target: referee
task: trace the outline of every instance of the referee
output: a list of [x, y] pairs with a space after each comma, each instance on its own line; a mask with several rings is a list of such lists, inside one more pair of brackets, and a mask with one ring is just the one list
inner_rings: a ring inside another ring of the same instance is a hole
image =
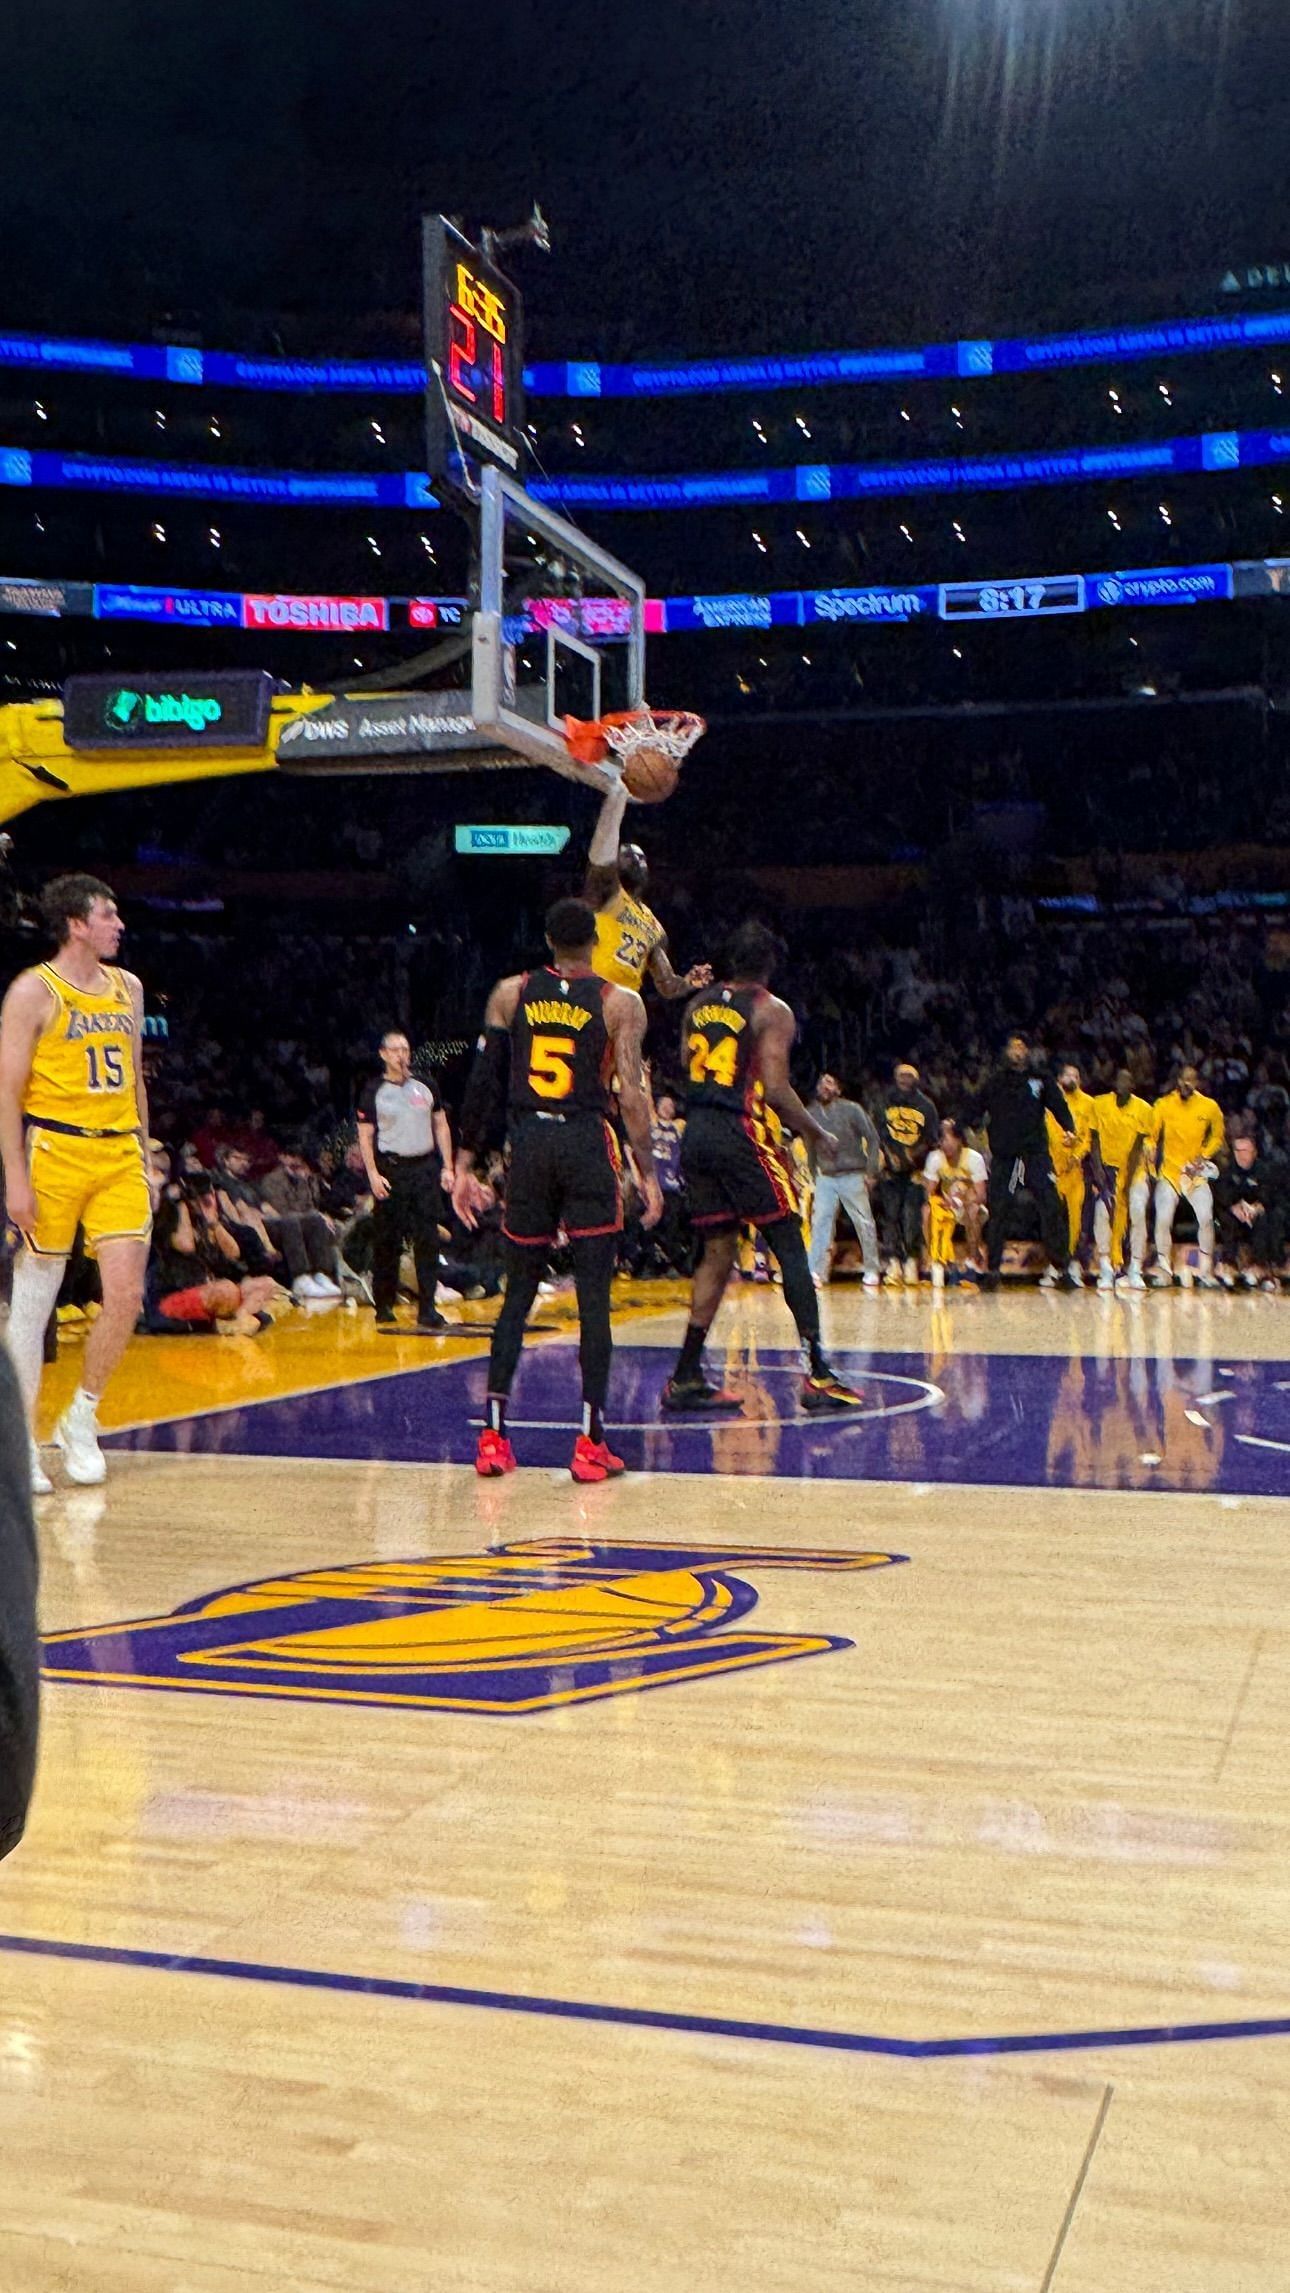
[[417, 1331], [434, 1334], [449, 1326], [435, 1305], [439, 1260], [439, 1220], [454, 1179], [451, 1131], [433, 1084], [412, 1074], [410, 1043], [401, 1031], [389, 1031], [379, 1046], [383, 1074], [366, 1085], [357, 1106], [358, 1140], [374, 1201], [372, 1279], [377, 1330], [396, 1332], [395, 1308], [404, 1243], [412, 1246], [418, 1291]]

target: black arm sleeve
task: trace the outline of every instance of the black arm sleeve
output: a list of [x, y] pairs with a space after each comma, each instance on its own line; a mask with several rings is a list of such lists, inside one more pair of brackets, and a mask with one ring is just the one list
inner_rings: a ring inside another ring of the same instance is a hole
[[476, 1056], [463, 1100], [460, 1122], [461, 1144], [469, 1153], [476, 1155], [500, 1143], [504, 1134], [511, 1037], [509, 1027], [489, 1027], [479, 1039]]
[[1053, 1078], [1044, 1076], [1042, 1090], [1042, 1103], [1067, 1133], [1074, 1136], [1077, 1126], [1064, 1095]]
[[0, 1857], [10, 1853], [22, 1836], [34, 1782], [38, 1728], [39, 1664], [36, 1614], [37, 1560], [29, 1490], [30, 1472], [26, 1423], [13, 1371], [7, 1356], [0, 1356]]

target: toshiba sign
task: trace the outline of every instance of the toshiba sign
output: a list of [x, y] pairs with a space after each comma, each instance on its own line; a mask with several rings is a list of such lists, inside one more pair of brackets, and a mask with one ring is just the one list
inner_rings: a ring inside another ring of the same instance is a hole
[[336, 631], [344, 632], [388, 630], [389, 608], [386, 598], [295, 594], [260, 595], [246, 594], [243, 598], [243, 621], [246, 628]]

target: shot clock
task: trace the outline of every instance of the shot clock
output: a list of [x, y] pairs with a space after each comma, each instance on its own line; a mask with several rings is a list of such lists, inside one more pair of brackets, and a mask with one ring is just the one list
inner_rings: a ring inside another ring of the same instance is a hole
[[522, 303], [517, 288], [443, 216], [427, 216], [423, 223], [423, 285], [428, 374], [427, 412], [429, 468], [436, 480], [460, 484], [467, 475], [461, 464], [494, 463], [515, 478], [523, 473], [523, 380]]

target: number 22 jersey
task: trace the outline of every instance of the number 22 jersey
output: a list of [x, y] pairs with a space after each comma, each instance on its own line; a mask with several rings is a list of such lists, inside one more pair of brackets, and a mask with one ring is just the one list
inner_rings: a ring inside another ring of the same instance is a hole
[[510, 1104], [512, 1116], [540, 1113], [551, 1115], [589, 1114], [601, 1118], [610, 1112], [614, 1049], [605, 1021], [603, 1004], [610, 985], [587, 969], [559, 972], [546, 966], [524, 977], [512, 1025]]

